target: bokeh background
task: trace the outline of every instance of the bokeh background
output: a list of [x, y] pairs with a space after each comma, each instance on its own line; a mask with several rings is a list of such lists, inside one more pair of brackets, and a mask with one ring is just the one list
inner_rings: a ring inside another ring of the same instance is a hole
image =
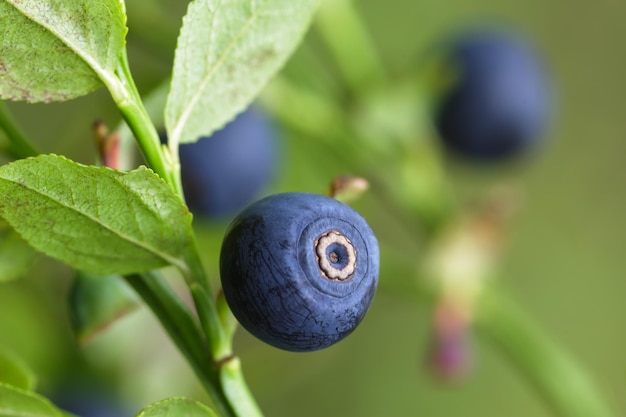
[[[543, 53], [553, 76], [557, 98], [556, 114], [544, 147], [529, 158], [510, 164], [477, 166], [450, 158], [444, 159], [446, 176], [459, 202], [472, 201], [498, 183], [514, 184], [524, 202], [509, 226], [506, 248], [498, 265], [501, 286], [551, 338], [584, 368], [618, 415], [626, 415], [626, 339], [623, 322], [626, 317], [623, 242], [626, 231], [626, 125], [623, 114], [626, 107], [626, 52], [624, 48], [626, 3], [610, 0], [565, 3], [556, 0], [464, 1], [357, 0], [356, 6], [389, 72], [404, 76], [420, 69], [420, 60], [436, 43], [458, 29], [482, 22], [501, 22], [525, 30]], [[355, 203], [380, 237], [383, 252], [380, 290], [362, 326], [343, 342], [319, 353], [297, 354], [274, 350], [240, 331], [235, 342], [249, 385], [267, 416], [319, 416], [544, 417], [555, 415], [513, 364], [488, 342], [478, 337], [473, 339], [474, 365], [472, 372], [456, 383], [442, 383], [425, 369], [432, 307], [415, 294], [415, 261], [425, 246], [421, 234], [410, 235], [372, 192]], [[119, 402], [124, 415], [133, 415], [144, 405], [169, 396], [182, 395], [205, 398], [185, 364], [145, 308], [111, 327], [108, 332], [83, 348], [77, 346], [67, 319], [66, 299], [72, 271], [57, 262], [41, 256], [26, 279], [0, 286], [0, 344], [18, 353], [40, 376], [39, 391], [53, 397], [61, 391], [92, 388], [111, 402]], [[9, 106], [24, 128], [44, 152], [60, 153], [85, 164], [95, 162], [95, 146], [90, 128], [97, 118], [114, 127], [120, 116], [103, 88], [92, 94], [67, 103], [31, 105], [16, 103]], [[147, 93], [169, 75], [180, 19], [185, 12], [186, 2], [128, 0], [130, 64], [141, 91]], [[324, 193], [330, 180], [337, 174], [365, 175], [371, 166], [356, 172], [322, 144], [284, 126], [281, 173], [266, 193], [297, 190]], [[286, 67], [284, 74], [302, 85], [341, 90], [341, 84], [314, 30]], [[207, 266], [215, 273], [224, 223], [197, 223]], [[312, 53], [319, 62], [315, 67], [309, 65]]]

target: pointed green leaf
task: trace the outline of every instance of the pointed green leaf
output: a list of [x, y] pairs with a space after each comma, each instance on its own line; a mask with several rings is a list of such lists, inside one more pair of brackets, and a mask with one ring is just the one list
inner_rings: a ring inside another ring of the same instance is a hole
[[198, 402], [189, 399], [181, 398], [172, 398], [170, 399], [162, 400], [147, 407], [138, 414], [137, 417], [178, 417], [182, 416], [189, 417], [218, 417], [217, 414], [208, 407]]
[[12, 386], [4, 383], [0, 383], [0, 417], [63, 417], [63, 413], [52, 405], [50, 401], [41, 396]]
[[155, 173], [144, 167], [126, 173], [101, 167], [85, 166], [56, 155], [43, 155], [38, 157], [19, 160], [0, 167], [0, 214], [35, 248], [80, 270], [102, 274], [125, 274], [144, 271], [170, 265], [185, 269], [184, 259], [191, 249], [191, 215], [180, 199]]
[[101, 80], [112, 78], [125, 43], [126, 27], [125, 7], [122, 0], [77, 0], [71, 1], [49, 0], [1, 0], [0, 5], [0, 39], [0, 98], [33, 102], [66, 100], [88, 93], [101, 85]]
[[0, 382], [9, 384], [15, 387], [27, 390], [33, 390], [36, 384], [36, 376], [32, 371], [21, 359], [11, 352], [3, 348], [0, 348]]
[[233, 119], [236, 114], [248, 106], [264, 85], [281, 67], [296, 47], [307, 29], [318, 2], [317, 0], [233, 0], [229, 1], [213, 0], [196, 0], [191, 2], [183, 22], [175, 57], [171, 90], [166, 107], [165, 120], [169, 140], [174, 143], [188, 143], [197, 141], [200, 136], [207, 136]]
[[35, 250], [25, 241], [4, 221], [0, 220], [0, 282], [4, 282], [19, 278], [27, 271], [32, 264], [36, 256]]
[[117, 275], [100, 276], [81, 272], [77, 272], [69, 294], [69, 309], [70, 319], [79, 342], [85, 344], [98, 334], [103, 331], [114, 322], [135, 310], [140, 304], [132, 289]]

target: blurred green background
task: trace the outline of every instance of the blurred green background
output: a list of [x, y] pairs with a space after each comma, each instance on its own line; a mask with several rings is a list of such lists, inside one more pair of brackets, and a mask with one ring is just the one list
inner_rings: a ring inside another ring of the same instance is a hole
[[[626, 123], [623, 116], [626, 105], [626, 51], [624, 47], [626, 3], [607, 0], [565, 3], [555, 0], [500, 1], [362, 0], [355, 2], [388, 70], [394, 74], [410, 73], [433, 44], [462, 27], [484, 21], [507, 22], [528, 32], [545, 55], [557, 87], [557, 112], [545, 147], [531, 158], [515, 164], [481, 167], [445, 159], [446, 175], [459, 202], [474, 200], [499, 181], [515, 184], [523, 196], [523, 205], [511, 224], [498, 272], [504, 288], [550, 336], [583, 366], [618, 415], [626, 415], [626, 336], [622, 326], [626, 316], [623, 241], [626, 230]], [[415, 295], [415, 258], [423, 248], [421, 235], [409, 236], [374, 195], [369, 194], [355, 204], [378, 234], [383, 250], [380, 290], [363, 324], [346, 341], [318, 353], [297, 354], [274, 350], [240, 331], [235, 342], [249, 385], [267, 416], [319, 416], [540, 417], [554, 415], [541, 398], [500, 351], [478, 337], [474, 339], [475, 366], [465, 379], [449, 385], [436, 380], [427, 372], [425, 362], [432, 308]], [[149, 402], [180, 394], [204, 398], [189, 370], [146, 310], [114, 325], [109, 332], [82, 349], [75, 344], [67, 318], [65, 302], [72, 271], [57, 262], [41, 257], [26, 279], [0, 286], [0, 343], [19, 353], [40, 376], [40, 392], [52, 394], [59, 385], [68, 380], [90, 381], [126, 401], [130, 415]], [[22, 126], [44, 152], [60, 153], [85, 164], [96, 159], [90, 124], [100, 118], [113, 128], [120, 117], [103, 87], [95, 93], [67, 103], [31, 105], [16, 103], [9, 105]], [[146, 94], [169, 74], [180, 20], [185, 11], [185, 2], [128, 0], [130, 63], [140, 90]], [[348, 173], [366, 176], [369, 166], [356, 173], [318, 142], [285, 128], [283, 174], [268, 192], [295, 190], [323, 193], [334, 175]], [[314, 30], [284, 70], [294, 82], [326, 90], [331, 98], [339, 88], [339, 80]], [[224, 224], [197, 224], [206, 264], [214, 271]], [[310, 67], [311, 54], [316, 54], [319, 66]]]

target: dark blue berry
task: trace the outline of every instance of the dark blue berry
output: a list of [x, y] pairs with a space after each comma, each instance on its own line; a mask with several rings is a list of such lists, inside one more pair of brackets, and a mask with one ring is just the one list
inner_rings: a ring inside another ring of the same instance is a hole
[[460, 154], [474, 159], [497, 160], [518, 154], [538, 141], [544, 132], [548, 121], [551, 104], [551, 89], [545, 69], [537, 52], [529, 42], [520, 35], [502, 30], [479, 30], [463, 34], [452, 42], [444, 62], [456, 77], [453, 86], [444, 94], [438, 107], [435, 122], [441, 138], [447, 147]]
[[332, 345], [350, 334], [360, 322], [371, 304], [377, 285], [379, 269], [379, 251], [376, 237], [364, 219], [351, 207], [325, 196], [303, 193], [285, 193], [268, 197], [251, 205], [235, 218], [225, 236], [220, 257], [221, 279], [226, 299], [234, 314], [244, 328], [268, 344], [290, 351], [313, 351]]
[[53, 396], [53, 401], [55, 405], [64, 410], [81, 417], [117, 417], [125, 415], [130, 415], [128, 408], [119, 399], [107, 392], [103, 391], [96, 391], [94, 387], [86, 385], [81, 387], [65, 387], [63, 391]]
[[181, 165], [181, 171], [184, 193], [188, 205], [194, 214], [210, 218], [223, 218], [234, 214], [253, 201], [274, 176], [277, 159], [277, 130], [266, 114], [255, 108], [249, 108], [226, 126], [209, 137], [192, 144], [182, 144], [179, 149]]

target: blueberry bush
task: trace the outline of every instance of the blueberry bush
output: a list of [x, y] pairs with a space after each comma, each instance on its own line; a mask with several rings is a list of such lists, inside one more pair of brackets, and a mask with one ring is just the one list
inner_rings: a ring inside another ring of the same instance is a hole
[[[498, 350], [541, 402], [543, 412], [566, 417], [615, 416], [600, 383], [517, 303], [499, 278], [507, 234], [520, 208], [520, 189], [496, 182], [466, 198], [456, 191], [450, 166], [456, 154], [466, 157], [470, 171], [483, 161], [505, 162], [546, 139], [554, 116], [555, 87], [546, 62], [530, 38], [511, 27], [461, 31], [412, 62], [391, 66], [352, 0], [192, 0], [188, 4], [110, 0], [0, 0], [0, 100], [0, 398], [0, 417], [31, 415], [41, 417], [127, 415], [143, 416], [256, 417], [269, 408], [273, 385], [287, 390], [318, 372], [325, 382], [304, 397], [295, 396], [287, 415], [319, 415], [308, 403], [344, 404], [335, 415], [416, 415], [398, 408], [373, 409], [367, 405], [383, 391], [369, 371], [388, 375], [396, 357], [409, 364], [411, 376], [450, 385], [467, 380], [481, 365], [478, 347]], [[375, 293], [383, 293], [389, 309], [404, 302], [420, 310], [420, 319], [400, 328], [382, 318]], [[29, 112], [33, 127], [45, 121], [67, 126], [66, 134], [33, 141], [21, 112]], [[85, 121], [73, 117], [78, 108], [96, 102], [98, 117]], [[413, 399], [400, 376], [393, 375], [389, 392]], [[158, 328], [132, 321], [146, 306]], [[263, 372], [244, 374], [245, 364], [256, 360]], [[71, 129], [92, 126], [90, 142]], [[23, 282], [36, 288], [36, 296], [17, 287]], [[135, 378], [143, 374], [148, 387], [141, 391]], [[142, 393], [163, 391], [169, 392], [158, 399]], [[366, 335], [377, 325], [383, 330], [368, 340]], [[92, 345], [104, 340], [101, 348], [85, 354]], [[122, 325], [131, 323], [125, 334], [115, 333]], [[324, 376], [337, 366], [337, 379]], [[345, 357], [362, 359], [357, 367]], [[440, 415], [430, 407], [422, 415]], [[340, 379], [351, 372], [362, 378]], [[342, 360], [331, 361], [344, 348]], [[418, 355], [426, 365], [417, 370]]]

